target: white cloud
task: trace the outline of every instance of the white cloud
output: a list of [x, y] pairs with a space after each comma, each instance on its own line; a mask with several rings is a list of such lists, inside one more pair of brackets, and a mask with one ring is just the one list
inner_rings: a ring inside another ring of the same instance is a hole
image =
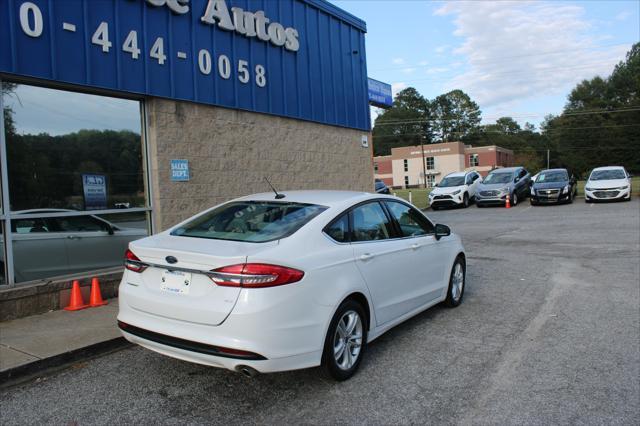
[[435, 48], [435, 52], [439, 54], [441, 54], [448, 50], [451, 47], [448, 45], [442, 45]]
[[444, 67], [431, 67], [426, 70], [426, 73], [432, 75], [430, 74], [435, 74], [442, 73], [448, 71], [448, 68]]
[[417, 64], [420, 66], [424, 66], [428, 65], [429, 62], [425, 60], [421, 61]]
[[415, 72], [416, 70], [416, 68], [412, 68], [414, 67], [410, 68], [405, 68], [401, 70], [403, 73], [407, 74], [411, 74]]
[[398, 92], [408, 87], [406, 83], [404, 82], [395, 82], [397, 83], [392, 83], [392, 94], [394, 98]]
[[504, 104], [512, 105], [533, 97], [565, 93], [581, 80], [598, 75], [606, 76], [611, 72], [613, 65], [622, 59], [629, 46], [618, 46], [603, 50], [594, 48], [601, 37], [590, 33], [592, 27], [585, 17], [584, 9], [580, 6], [563, 3], [530, 1], [502, 1], [498, 2], [448, 2], [434, 12], [440, 16], [452, 16], [455, 27], [454, 34], [462, 39], [462, 44], [452, 51], [466, 58], [467, 64], [466, 71], [453, 78], [447, 85], [447, 89], [459, 88], [465, 91], [483, 107], [492, 107]]
[[619, 21], [624, 21], [628, 19], [632, 14], [632, 12], [628, 10], [626, 10], [621, 12], [616, 15], [615, 19]]
[[393, 64], [397, 65], [401, 65], [405, 63], [405, 60], [402, 58], [393, 58], [392, 61]]

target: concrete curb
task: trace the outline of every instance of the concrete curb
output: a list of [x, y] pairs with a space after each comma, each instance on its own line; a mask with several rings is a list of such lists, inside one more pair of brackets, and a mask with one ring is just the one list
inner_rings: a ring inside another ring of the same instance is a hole
[[66, 368], [75, 363], [87, 360], [123, 349], [132, 345], [123, 337], [119, 337], [90, 345], [47, 358], [39, 360], [0, 372], [0, 390], [26, 382], [46, 373], [48, 374]]

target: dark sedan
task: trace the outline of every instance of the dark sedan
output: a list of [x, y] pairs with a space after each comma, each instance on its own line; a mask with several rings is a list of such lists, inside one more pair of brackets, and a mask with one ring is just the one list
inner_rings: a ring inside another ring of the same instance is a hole
[[375, 179], [375, 192], [377, 193], [386, 194], [390, 194], [390, 191], [386, 184], [381, 180], [379, 179]]
[[572, 203], [574, 198], [577, 194], [577, 185], [575, 177], [569, 173], [566, 169], [551, 169], [541, 171], [537, 176], [536, 180], [531, 187], [530, 196], [530, 202], [532, 205], [543, 204], [549, 204]]

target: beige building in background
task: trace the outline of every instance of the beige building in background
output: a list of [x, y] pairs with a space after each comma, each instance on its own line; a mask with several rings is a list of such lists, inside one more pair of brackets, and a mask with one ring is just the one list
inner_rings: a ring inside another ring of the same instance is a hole
[[[485, 175], [494, 168], [511, 166], [513, 162], [513, 151], [496, 146], [473, 147], [459, 142], [448, 142], [450, 143], [429, 144], [422, 146], [413, 146], [392, 148], [391, 155], [374, 157], [375, 178], [380, 179], [388, 186], [398, 188], [419, 187], [423, 186], [432, 187], [448, 174], [468, 170], [475, 170]], [[422, 161], [424, 157], [424, 166]]]

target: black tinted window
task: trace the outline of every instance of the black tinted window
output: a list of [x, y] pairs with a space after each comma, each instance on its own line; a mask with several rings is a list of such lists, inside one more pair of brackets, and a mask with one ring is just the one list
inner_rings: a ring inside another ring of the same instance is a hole
[[89, 216], [77, 216], [73, 217], [54, 218], [53, 220], [58, 224], [58, 228], [63, 232], [85, 232], [106, 231], [108, 227], [105, 223], [97, 220]]
[[288, 202], [252, 201], [244, 201], [225, 204], [205, 214], [194, 219], [171, 232], [170, 235], [250, 242], [265, 242], [287, 237], [295, 232], [327, 208], [317, 205]]
[[352, 212], [353, 224], [353, 241], [368, 241], [388, 239], [392, 233], [392, 228], [390, 222], [379, 203], [373, 202], [356, 207]]
[[343, 214], [341, 217], [334, 221], [329, 225], [325, 229], [325, 233], [333, 239], [338, 242], [349, 242], [348, 214]]
[[392, 215], [400, 226], [403, 237], [426, 235], [434, 232], [433, 225], [418, 211], [405, 204], [397, 202], [386, 202]]

